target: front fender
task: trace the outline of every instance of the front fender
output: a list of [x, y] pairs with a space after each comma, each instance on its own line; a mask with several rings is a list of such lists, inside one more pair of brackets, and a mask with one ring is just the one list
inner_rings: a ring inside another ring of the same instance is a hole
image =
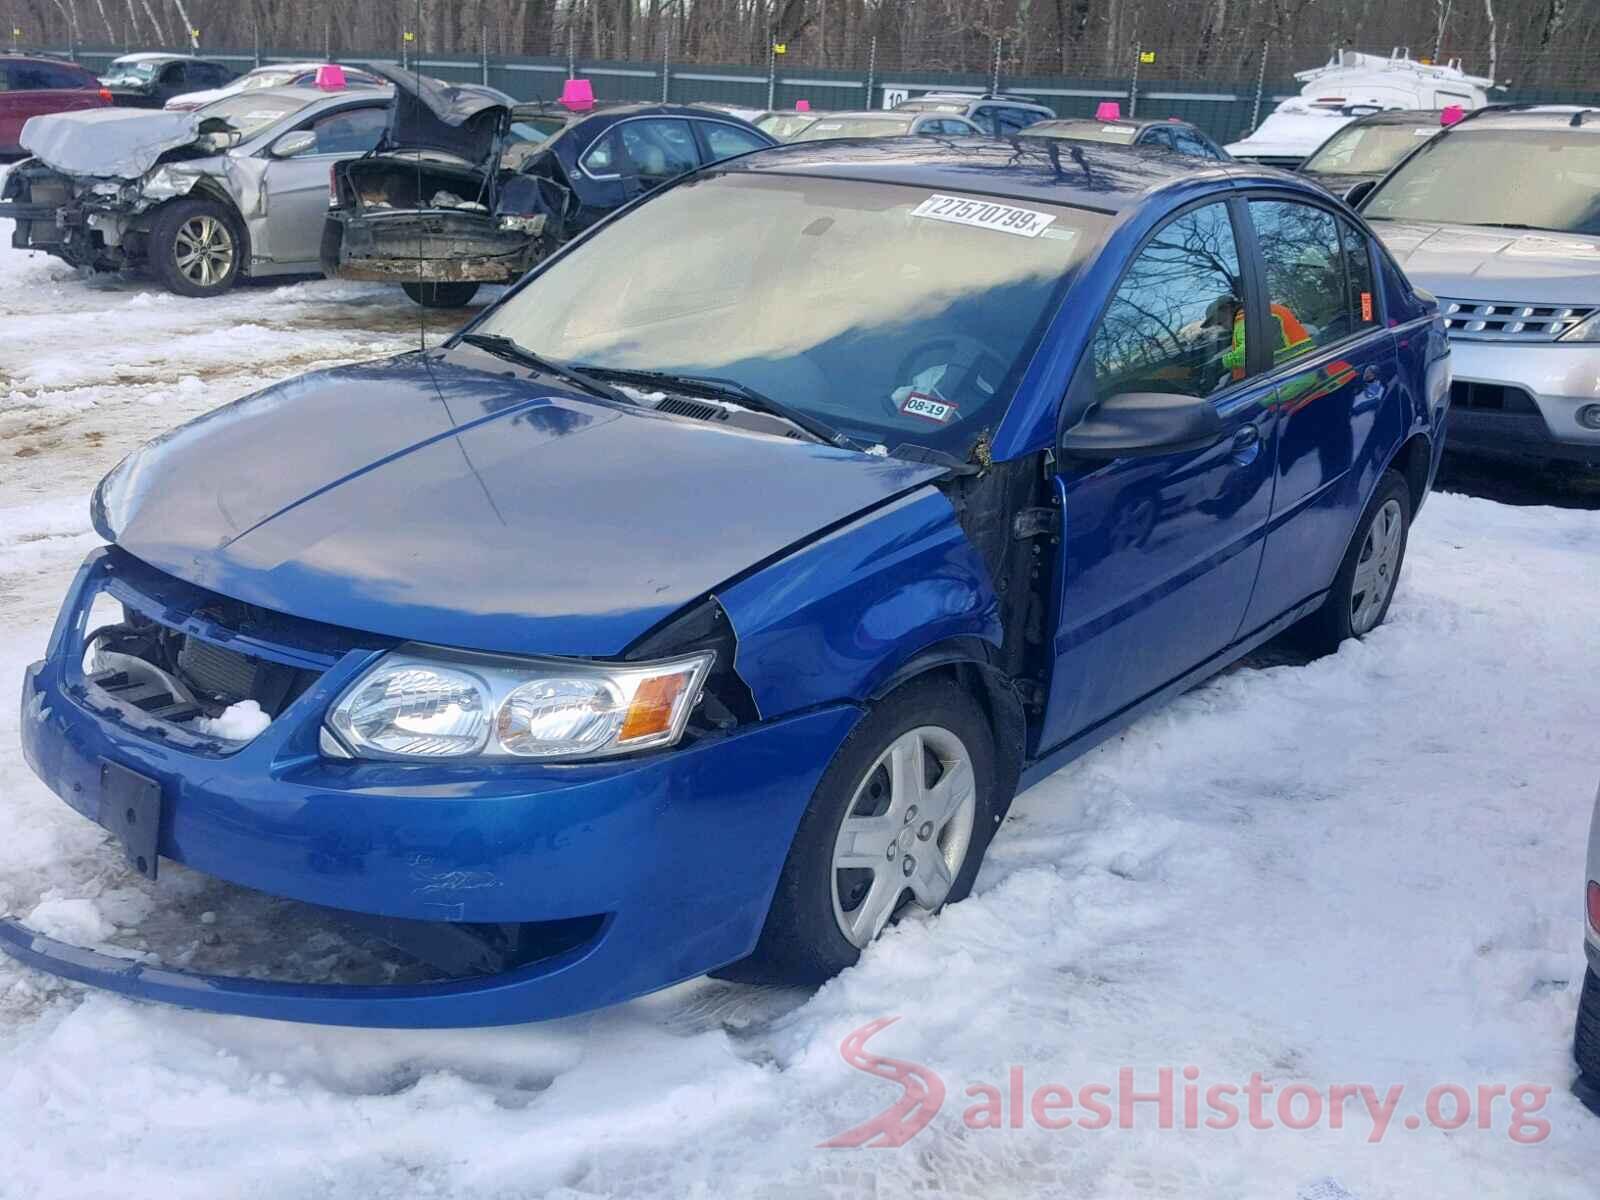
[[998, 649], [1002, 634], [999, 602], [987, 569], [962, 530], [949, 500], [928, 485], [855, 519], [717, 593], [738, 637], [737, 670], [751, 689], [763, 719], [830, 702], [866, 700], [905, 663], [929, 647], [959, 638], [976, 638]]

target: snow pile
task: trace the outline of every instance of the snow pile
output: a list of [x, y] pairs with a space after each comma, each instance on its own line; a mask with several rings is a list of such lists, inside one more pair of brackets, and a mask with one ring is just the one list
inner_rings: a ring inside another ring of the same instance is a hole
[[198, 717], [189, 726], [199, 734], [240, 742], [251, 740], [266, 730], [272, 721], [255, 700], [246, 700], [228, 706], [217, 718]]
[[115, 926], [102, 915], [94, 901], [86, 898], [47, 898], [36, 905], [25, 919], [28, 926], [47, 936], [76, 945], [95, 947], [107, 941], [115, 932]]

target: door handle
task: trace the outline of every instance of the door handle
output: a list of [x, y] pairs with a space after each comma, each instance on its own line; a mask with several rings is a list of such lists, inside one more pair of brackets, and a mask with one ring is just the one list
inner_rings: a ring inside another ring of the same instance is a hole
[[1259, 454], [1261, 446], [1261, 435], [1259, 427], [1252, 423], [1239, 428], [1233, 436], [1231, 454], [1233, 460], [1237, 465], [1246, 466], [1253, 462]]

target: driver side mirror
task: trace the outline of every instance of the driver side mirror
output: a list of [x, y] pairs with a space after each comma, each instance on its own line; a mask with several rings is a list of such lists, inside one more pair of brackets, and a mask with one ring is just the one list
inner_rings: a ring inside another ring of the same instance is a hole
[[1086, 417], [1062, 436], [1061, 447], [1063, 454], [1099, 460], [1160, 455], [1204, 448], [1221, 440], [1226, 430], [1214, 406], [1205, 398], [1165, 393], [1122, 393], [1102, 401]]
[[310, 130], [295, 130], [281, 136], [271, 145], [270, 152], [274, 158], [289, 158], [304, 154], [315, 149], [317, 144], [316, 134]]
[[1342, 198], [1349, 207], [1356, 208], [1370, 195], [1377, 185], [1375, 181], [1365, 180], [1354, 185], [1345, 191]]

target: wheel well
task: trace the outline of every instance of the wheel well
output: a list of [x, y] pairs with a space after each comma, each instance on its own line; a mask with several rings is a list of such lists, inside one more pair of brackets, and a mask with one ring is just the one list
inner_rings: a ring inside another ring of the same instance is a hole
[[1022, 700], [1009, 679], [993, 665], [973, 659], [945, 659], [929, 661], [920, 670], [915, 663], [895, 675], [872, 699], [876, 700], [914, 682], [944, 677], [975, 698], [986, 716], [994, 739], [997, 774], [996, 818], [1001, 819], [1014, 796], [1019, 782], [1026, 748], [1026, 723]]
[[209, 179], [200, 178], [188, 192], [180, 196], [175, 196], [152, 209], [148, 210], [143, 226], [145, 233], [151, 232], [160, 214], [172, 206], [188, 199], [201, 199], [217, 204], [226, 209], [240, 236], [242, 254], [241, 273], [247, 275], [251, 254], [251, 240], [248, 223], [242, 215], [233, 199], [220, 185]]
[[1426, 494], [1432, 451], [1431, 443], [1425, 434], [1419, 433], [1412, 436], [1398, 451], [1391, 463], [1391, 468], [1400, 472], [1407, 481], [1413, 514], [1419, 509]]

